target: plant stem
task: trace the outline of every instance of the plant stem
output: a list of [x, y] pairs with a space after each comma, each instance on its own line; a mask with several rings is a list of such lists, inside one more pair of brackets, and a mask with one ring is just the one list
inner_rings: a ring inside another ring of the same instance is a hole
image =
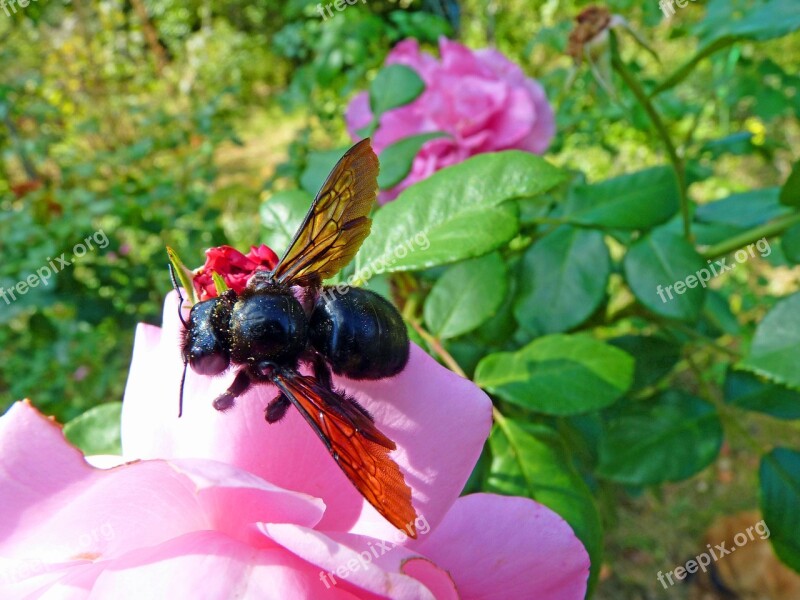
[[[428, 332], [416, 321], [412, 319], [407, 319], [412, 327], [431, 347], [439, 356], [450, 370], [463, 377], [468, 379], [466, 374], [457, 362], [436, 337]], [[493, 404], [492, 411], [494, 421], [506, 431], [504, 417]]]
[[720, 50], [732, 45], [740, 39], [735, 36], [728, 35], [717, 40], [703, 49], [680, 67], [661, 83], [651, 92], [650, 96], [653, 97], [675, 86], [688, 76], [697, 63], [703, 59]]
[[647, 94], [622, 61], [617, 48], [616, 39], [612, 31], [610, 43], [612, 58], [612, 66], [631, 90], [648, 115], [664, 145], [677, 178], [681, 211], [683, 223], [684, 235], [688, 241], [692, 241], [689, 205], [685, 167], [678, 153], [666, 127], [654, 105]]
[[450, 370], [463, 377], [469, 379], [466, 374], [457, 362], [447, 350], [443, 346], [437, 338], [428, 332], [415, 320], [409, 318], [409, 322], [412, 327], [429, 345], [443, 361]]
[[709, 247], [700, 253], [703, 258], [710, 259], [716, 258], [727, 254], [763, 238], [773, 237], [782, 233], [791, 226], [800, 222], [800, 211], [777, 218], [770, 222], [751, 229], [736, 235], [724, 241]]
[[8, 129], [12, 144], [17, 153], [24, 170], [29, 180], [34, 181], [39, 179], [35, 166], [28, 155], [23, 144], [16, 126], [11, 117], [11, 106], [7, 106], [6, 110], [3, 116], [3, 121]]
[[493, 404], [492, 409], [492, 413], [494, 422], [499, 426], [508, 439], [512, 438], [508, 431], [507, 424], [505, 418], [499, 410]]
[[713, 339], [681, 323], [675, 322], [670, 322], [666, 320], [660, 320], [664, 327], [671, 327], [676, 329], [706, 345], [708, 347], [717, 351], [725, 354], [735, 360], [738, 360], [742, 358], [741, 354], [732, 348], [728, 348], [717, 342]]
[[700, 368], [692, 357], [688, 355], [687, 360], [690, 369], [693, 373], [703, 394], [710, 403], [714, 405], [722, 423], [730, 429], [735, 430], [748, 447], [758, 456], [760, 456], [766, 453], [766, 449], [739, 421], [737, 415], [733, 413], [733, 409], [713, 393], [706, 382], [702, 379], [702, 372]]

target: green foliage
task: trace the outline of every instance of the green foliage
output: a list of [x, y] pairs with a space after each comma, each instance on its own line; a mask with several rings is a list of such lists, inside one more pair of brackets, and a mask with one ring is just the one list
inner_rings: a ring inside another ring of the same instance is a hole
[[800, 160], [793, 165], [792, 171], [780, 192], [780, 202], [785, 205], [796, 207], [800, 206]]
[[741, 366], [777, 382], [800, 390], [800, 371], [797, 367], [797, 357], [800, 350], [800, 292], [780, 301], [757, 327], [749, 353], [744, 359]]
[[626, 485], [649, 485], [686, 479], [711, 463], [719, 452], [723, 437], [722, 427], [718, 416], [712, 405], [696, 397], [678, 390], [673, 390], [644, 402], [628, 402], [614, 411], [605, 424], [599, 452], [598, 475]]
[[591, 560], [593, 580], [597, 576], [602, 560], [602, 524], [589, 489], [572, 464], [567, 450], [560, 435], [548, 427], [526, 424], [503, 418], [497, 421], [489, 439], [492, 461], [486, 483], [487, 490], [498, 493], [530, 497], [554, 510], [568, 522], [587, 549]]
[[[367, 74], [382, 63], [391, 43], [410, 37], [416, 38], [423, 42], [434, 42], [442, 35], [449, 35], [452, 27], [442, 17], [420, 9], [418, 3], [406, 10], [399, 10], [394, 3], [369, 2], [369, 8], [358, 5], [339, 12], [334, 10], [334, 16], [323, 19], [317, 11], [317, 2], [300, 1], [286, 11], [286, 21], [272, 40], [278, 54], [293, 62], [296, 68], [287, 89], [282, 94], [282, 102], [289, 110], [301, 107], [312, 112], [327, 126], [341, 119], [341, 101], [359, 88]], [[389, 92], [411, 93], [398, 85], [404, 80], [387, 81], [382, 74], [381, 79], [390, 85], [390, 89], [383, 90], [373, 85], [373, 102], [377, 97], [379, 113], [385, 110], [391, 102], [404, 103], [392, 98]], [[389, 73], [399, 73], [401, 69], [390, 69]]]
[[574, 223], [595, 227], [601, 227], [619, 229], [648, 229], [669, 220], [679, 210], [679, 193], [674, 173], [669, 167], [656, 167], [635, 173], [625, 175], [590, 185], [578, 185], [572, 189], [565, 208], [565, 218]]
[[[374, 273], [383, 270], [390, 272], [429, 268], [484, 254], [511, 240], [518, 232], [519, 226], [516, 207], [509, 200], [537, 195], [557, 185], [563, 178], [559, 171], [539, 157], [518, 151], [480, 155], [441, 171], [402, 192], [398, 198], [381, 209], [375, 216], [371, 233], [357, 256], [357, 272]], [[424, 237], [424, 250], [419, 240]]]
[[301, 188], [313, 197], [315, 196], [324, 183], [329, 173], [347, 149], [346, 147], [331, 150], [310, 152], [307, 158], [306, 164], [299, 181]]
[[424, 307], [424, 319], [429, 331], [441, 339], [449, 339], [469, 332], [480, 326], [496, 313], [505, 298], [507, 287], [506, 266], [498, 253], [491, 253], [480, 258], [464, 261], [448, 269], [435, 284], [426, 299]]
[[690, 243], [683, 238], [663, 228], [654, 231], [632, 245], [624, 260], [625, 278], [635, 296], [646, 308], [659, 315], [680, 320], [693, 321], [697, 319], [703, 306], [705, 289], [698, 279], [697, 273], [708, 266]]
[[527, 250], [523, 258], [522, 268], [530, 277], [522, 279], [514, 310], [515, 317], [522, 328], [535, 335], [566, 331], [582, 323], [591, 315], [604, 299], [611, 270], [611, 260], [601, 232], [565, 226], [545, 235]]
[[411, 68], [399, 64], [395, 64], [384, 67], [380, 70], [370, 85], [369, 92], [370, 107], [376, 120], [388, 110], [408, 104], [417, 98], [425, 90], [425, 84], [419, 75]]
[[281, 252], [287, 249], [295, 233], [302, 222], [308, 211], [312, 198], [309, 194], [301, 190], [292, 190], [275, 193], [269, 200], [261, 205], [260, 216], [264, 231], [264, 238], [270, 240], [270, 246], [277, 252]]
[[761, 501], [761, 509], [766, 523], [770, 529], [770, 540], [777, 554], [787, 564], [800, 573], [800, 540], [796, 534], [800, 529], [800, 513], [796, 510], [800, 500], [800, 452], [786, 448], [778, 447], [762, 457], [760, 469]]
[[551, 335], [539, 338], [515, 353], [500, 353], [487, 355], [478, 365], [475, 376], [476, 383], [507, 401], [545, 414], [568, 415], [586, 412], [605, 407], [618, 400], [631, 385], [634, 361], [624, 351], [585, 336]]
[[800, 419], [800, 393], [777, 384], [766, 382], [749, 373], [741, 371], [729, 370], [725, 379], [724, 386], [725, 402], [744, 409], [763, 413], [781, 419]]
[[427, 141], [444, 136], [444, 133], [427, 133], [408, 137], [387, 146], [381, 153], [379, 158], [381, 166], [378, 182], [380, 189], [390, 189], [402, 181], [411, 171], [413, 160], [421, 148]]
[[66, 438], [86, 455], [99, 455], [103, 454], [120, 455], [122, 451], [119, 426], [122, 407], [122, 402], [108, 402], [92, 408], [65, 424], [63, 432]]

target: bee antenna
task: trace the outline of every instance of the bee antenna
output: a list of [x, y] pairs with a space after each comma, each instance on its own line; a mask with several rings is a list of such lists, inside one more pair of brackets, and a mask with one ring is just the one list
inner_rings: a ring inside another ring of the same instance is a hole
[[[184, 300], [180, 290], [174, 269], [173, 265], [170, 263], [168, 266], [169, 271], [174, 290], [175, 290], [179, 298], [178, 314], [180, 320], [184, 326], [184, 327], [188, 329], [188, 325], [183, 316], [182, 311]], [[184, 378], [185, 376], [185, 368], [184, 370]]]
[[180, 385], [179, 406], [179, 411], [178, 418], [181, 418], [182, 414], [183, 401], [184, 393], [184, 388], [186, 376], [187, 371], [188, 361], [184, 361], [184, 366]]

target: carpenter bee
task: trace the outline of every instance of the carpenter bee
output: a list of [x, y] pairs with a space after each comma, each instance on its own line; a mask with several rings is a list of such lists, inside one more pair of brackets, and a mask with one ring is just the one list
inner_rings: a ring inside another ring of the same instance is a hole
[[[212, 402], [220, 412], [232, 408], [236, 399], [254, 385], [273, 384], [279, 393], [265, 408], [266, 422], [278, 422], [292, 404], [296, 407], [361, 494], [395, 527], [410, 529], [414, 538], [413, 522], [417, 518], [411, 502], [411, 492], [395, 462], [388, 455], [397, 446], [375, 427], [373, 418], [355, 399], [333, 386], [331, 373], [353, 379], [382, 379], [396, 375], [405, 368], [409, 355], [409, 340], [403, 319], [391, 303], [375, 293], [360, 288], [322, 287], [322, 281], [335, 275], [352, 259], [371, 229], [369, 214], [377, 193], [378, 160], [367, 139], [356, 144], [340, 159], [321, 188], [283, 257], [272, 271], [256, 271], [241, 294], [228, 289], [216, 297], [193, 305], [187, 321], [181, 316], [185, 329], [181, 348], [184, 365], [180, 396], [181, 407], [187, 366], [200, 375], [215, 376], [232, 367], [238, 371], [230, 387]], [[307, 365], [312, 375], [300, 374], [299, 366]], [[172, 282], [180, 295], [173, 271]]]

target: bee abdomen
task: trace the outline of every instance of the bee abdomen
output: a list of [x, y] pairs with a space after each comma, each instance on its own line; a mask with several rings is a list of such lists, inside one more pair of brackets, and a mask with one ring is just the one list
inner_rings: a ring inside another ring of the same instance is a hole
[[405, 325], [396, 308], [388, 301], [376, 293], [359, 288], [349, 288], [340, 292], [337, 288], [324, 288], [316, 302], [310, 320], [309, 336], [312, 346], [328, 360], [334, 373], [354, 379], [379, 379], [396, 375], [406, 366], [409, 354], [409, 341]]

